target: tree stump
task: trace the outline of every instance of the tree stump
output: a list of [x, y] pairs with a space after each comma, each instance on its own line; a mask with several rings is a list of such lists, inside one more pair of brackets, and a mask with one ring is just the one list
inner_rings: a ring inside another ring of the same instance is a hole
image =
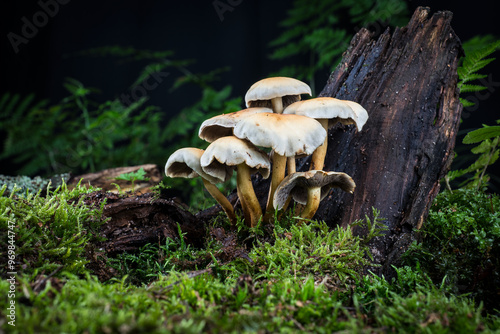
[[[450, 26], [452, 12], [439, 12], [429, 17], [430, 9], [419, 7], [406, 27], [398, 28], [391, 34], [388, 29], [374, 41], [369, 31], [363, 28], [355, 35], [341, 62], [332, 74], [320, 95], [355, 101], [362, 105], [369, 113], [369, 118], [363, 130], [358, 133], [353, 126], [338, 125], [329, 131], [328, 151], [324, 169], [348, 173], [357, 184], [354, 194], [336, 191], [323, 201], [314, 219], [324, 220], [331, 226], [340, 225], [345, 227], [354, 221], [367, 215], [371, 217], [372, 207], [377, 208], [389, 229], [387, 233], [373, 242], [371, 248], [376, 262], [383, 266], [377, 272], [391, 277], [391, 265], [398, 263], [400, 256], [415, 238], [414, 231], [420, 229], [440, 188], [439, 180], [445, 176], [453, 157], [453, 152], [462, 106], [459, 101], [457, 86], [457, 68], [459, 59], [463, 52], [460, 41]], [[304, 159], [298, 166], [298, 170], [308, 170], [309, 159]]]

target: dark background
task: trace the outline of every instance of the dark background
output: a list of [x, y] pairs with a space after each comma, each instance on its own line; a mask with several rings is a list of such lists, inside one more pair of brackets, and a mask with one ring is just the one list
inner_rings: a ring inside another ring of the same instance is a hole
[[[221, 87], [229, 82], [233, 87], [233, 96], [243, 96], [251, 84], [283, 66], [286, 62], [270, 60], [268, 56], [272, 50], [268, 44], [284, 30], [277, 24], [286, 17], [286, 12], [291, 7], [292, 1], [243, 0], [230, 12], [225, 12], [222, 22], [211, 1], [189, 1], [119, 0], [100, 1], [92, 0], [65, 0], [66, 4], [60, 4], [56, 15], [49, 20], [27, 44], [21, 44], [16, 54], [6, 35], [11, 31], [20, 35], [24, 17], [31, 21], [34, 14], [42, 9], [37, 1], [12, 1], [2, 9], [0, 14], [1, 34], [0, 95], [7, 91], [24, 94], [35, 93], [38, 99], [50, 99], [54, 104], [67, 94], [62, 85], [65, 77], [75, 78], [88, 87], [98, 87], [102, 92], [94, 98], [99, 101], [112, 99], [127, 91], [135, 80], [144, 63], [117, 63], [117, 57], [89, 57], [77, 55], [79, 51], [97, 47], [114, 45], [132, 46], [138, 49], [163, 50], [174, 50], [176, 59], [196, 59], [196, 63], [189, 67], [194, 72], [207, 72], [214, 69], [229, 66], [230, 70], [221, 75], [221, 80], [215, 85]], [[500, 35], [497, 12], [493, 1], [477, 0], [466, 4], [456, 1], [407, 1], [411, 13], [419, 6], [429, 6], [432, 12], [448, 9], [455, 14], [451, 25], [463, 41], [480, 34]], [[492, 125], [499, 116], [498, 110], [500, 83], [500, 60], [489, 65], [481, 72], [490, 75], [489, 90], [480, 96], [477, 111], [465, 111], [463, 131], [479, 127], [484, 123]], [[167, 118], [179, 112], [186, 102], [191, 103], [193, 98], [187, 89], [170, 93], [161, 86], [149, 92], [149, 104], [160, 106]], [[317, 78], [317, 93], [319, 93], [329, 75], [327, 71]], [[297, 58], [287, 61], [298, 63], [307, 60]]]

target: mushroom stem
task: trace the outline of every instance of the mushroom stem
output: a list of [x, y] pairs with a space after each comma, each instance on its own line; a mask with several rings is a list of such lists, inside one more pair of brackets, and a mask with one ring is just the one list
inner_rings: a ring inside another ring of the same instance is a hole
[[321, 198], [321, 187], [314, 187], [312, 188], [308, 188], [308, 197], [306, 205], [300, 215], [300, 217], [307, 219], [311, 219], [315, 214], [319, 206], [319, 205]]
[[325, 157], [326, 157], [328, 140], [328, 124], [329, 120], [327, 119], [318, 119], [318, 121], [323, 127], [326, 131], [327, 132], [327, 136], [325, 138], [324, 143], [315, 150], [311, 158], [310, 170], [323, 170]]
[[219, 203], [226, 214], [232, 225], [236, 225], [236, 218], [233, 207], [232, 206], [228, 199], [224, 196], [216, 186], [204, 178], [202, 178], [204, 186], [213, 198]]
[[288, 157], [287, 160], [287, 175], [290, 175], [296, 172], [296, 161], [295, 157]]
[[[290, 175], [296, 172], [296, 161], [295, 157], [288, 157], [287, 160], [287, 175]], [[283, 213], [286, 211], [291, 201], [291, 196], [289, 196], [286, 201], [282, 209]]]
[[274, 112], [274, 113], [281, 114], [283, 113], [283, 104], [282, 97], [277, 97], [271, 99], [272, 108]]
[[273, 156], [271, 186], [270, 184], [268, 199], [266, 207], [266, 212], [264, 218], [265, 221], [270, 221], [274, 212], [273, 203], [274, 196], [276, 189], [284, 178], [285, 176], [287, 157], [281, 155], [276, 152], [274, 152]]
[[245, 217], [245, 221], [246, 225], [251, 227], [255, 227], [262, 216], [262, 210], [259, 202], [257, 198], [251, 181], [251, 177], [250, 168], [244, 163], [237, 165], [237, 185], [238, 193]]

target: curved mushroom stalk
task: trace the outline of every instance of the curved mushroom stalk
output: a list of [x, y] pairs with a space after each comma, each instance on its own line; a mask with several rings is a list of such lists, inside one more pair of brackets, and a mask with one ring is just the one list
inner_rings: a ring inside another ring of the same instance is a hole
[[[288, 175], [292, 174], [296, 172], [296, 157], [288, 157], [287, 160], [287, 170], [286, 174]], [[282, 214], [286, 211], [291, 201], [291, 197], [289, 196], [287, 200], [282, 209], [282, 212], [278, 218], [281, 219]]]
[[279, 186], [276, 191], [273, 203], [274, 207], [279, 210], [284, 206], [289, 196], [293, 196], [294, 200], [301, 204], [306, 204], [300, 215], [301, 218], [311, 219], [317, 211], [320, 202], [328, 193], [331, 188], [336, 187], [351, 193], [355, 190], [355, 184], [351, 177], [345, 173], [333, 172], [326, 172], [319, 170], [295, 173], [286, 177]]
[[237, 165], [237, 187], [238, 195], [240, 199], [242, 206], [244, 214], [245, 220], [250, 227], [255, 227], [262, 216], [262, 210], [259, 202], [256, 196], [251, 180], [251, 175], [250, 168], [244, 163]]
[[296, 172], [296, 157], [288, 157], [287, 160], [287, 175], [288, 175], [292, 174]]
[[[309, 171], [310, 170], [322, 170], [324, 166], [324, 162], [326, 157], [328, 141], [328, 134], [325, 138], [324, 143], [315, 150], [311, 157], [311, 162]], [[324, 129], [328, 132], [328, 128], [329, 120], [327, 119], [317, 119], [318, 122], [322, 125]]]
[[206, 179], [202, 178], [204, 186], [212, 197], [220, 204], [222, 208], [229, 220], [232, 225], [235, 225], [237, 220], [234, 211], [234, 209], [229, 201], [216, 186]]
[[287, 161], [287, 157], [281, 155], [276, 152], [274, 152], [272, 160], [272, 167], [271, 184], [269, 190], [268, 197], [265, 214], [263, 220], [269, 222], [274, 214], [273, 201], [276, 190], [279, 185], [285, 177], [286, 165]]
[[310, 219], [313, 217], [317, 210], [319, 206], [321, 199], [321, 187], [313, 187], [311, 188], [307, 188], [307, 201], [305, 206], [303, 210], [300, 215], [301, 218]]
[[248, 141], [232, 136], [226, 136], [216, 140], [209, 145], [200, 160], [201, 165], [205, 173], [209, 175], [215, 176], [227, 168], [237, 168], [237, 192], [241, 203], [245, 218], [245, 222], [248, 226], [255, 227], [262, 215], [262, 210], [255, 194], [251, 179], [251, 174], [258, 172], [265, 178], [269, 177], [270, 163], [266, 154], [257, 148]]
[[183, 148], [174, 152], [169, 158], [165, 167], [165, 176], [172, 177], [192, 178], [200, 176], [202, 178], [204, 186], [212, 197], [219, 203], [226, 214], [231, 224], [236, 225], [236, 218], [233, 207], [227, 199], [214, 184], [218, 182], [223, 182], [227, 180], [232, 172], [232, 170], [228, 169], [220, 172], [216, 177], [206, 174], [202, 169], [200, 162], [201, 157], [205, 151], [197, 148]]

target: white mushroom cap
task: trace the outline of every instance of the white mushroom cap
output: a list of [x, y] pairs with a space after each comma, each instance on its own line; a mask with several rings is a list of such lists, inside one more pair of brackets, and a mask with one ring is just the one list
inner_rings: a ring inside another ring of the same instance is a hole
[[288, 176], [281, 182], [276, 191], [273, 202], [273, 206], [278, 210], [282, 208], [291, 194], [295, 201], [301, 204], [306, 204], [308, 197], [307, 188], [312, 188], [321, 187], [321, 200], [326, 196], [331, 188], [336, 187], [350, 193], [354, 191], [356, 185], [350, 176], [344, 173], [338, 172], [327, 172], [319, 170], [313, 170], [305, 172], [297, 172]]
[[249, 107], [251, 101], [268, 100], [279, 97], [298, 95], [300, 101], [300, 94], [307, 94], [312, 95], [310, 87], [305, 83], [297, 79], [285, 77], [273, 77], [269, 78], [263, 79], [253, 84], [247, 92], [245, 98], [246, 106]]
[[263, 152], [249, 142], [232, 136], [226, 136], [216, 140], [208, 146], [205, 152], [201, 157], [200, 162], [204, 172], [215, 177], [220, 178], [226, 166], [236, 166], [240, 164], [245, 163], [250, 169], [251, 174], [258, 172], [265, 178], [268, 178], [270, 173], [270, 162], [267, 154]]
[[249, 116], [254, 114], [263, 112], [272, 113], [272, 110], [268, 108], [249, 108], [238, 111], [231, 113], [219, 115], [208, 119], [203, 122], [199, 130], [199, 137], [204, 140], [211, 143], [217, 139], [226, 136], [232, 136], [234, 126], [242, 119]]
[[362, 106], [357, 103], [352, 101], [342, 100], [330, 97], [320, 97], [294, 103], [285, 108], [282, 114], [292, 114], [301, 115], [317, 119], [329, 119], [329, 127], [330, 127], [337, 122], [347, 125], [348, 124], [356, 124], [358, 131], [361, 131], [368, 118], [368, 113]]
[[204, 150], [196, 148], [181, 148], [173, 153], [169, 158], [165, 166], [165, 172], [166, 176], [174, 178], [178, 177], [185, 178], [194, 178], [200, 176], [213, 184], [224, 182], [229, 179], [233, 171], [229, 169], [224, 172], [216, 176], [212, 176], [204, 172], [200, 164], [200, 159], [204, 152]]
[[248, 117], [238, 123], [234, 129], [234, 135], [239, 138], [248, 140], [257, 146], [266, 147], [270, 147], [277, 153], [282, 156], [293, 157], [300, 154], [311, 155], [315, 149], [323, 143], [327, 135], [326, 131], [319, 122], [309, 117], [297, 115], [288, 115], [272, 113], [260, 113]]

